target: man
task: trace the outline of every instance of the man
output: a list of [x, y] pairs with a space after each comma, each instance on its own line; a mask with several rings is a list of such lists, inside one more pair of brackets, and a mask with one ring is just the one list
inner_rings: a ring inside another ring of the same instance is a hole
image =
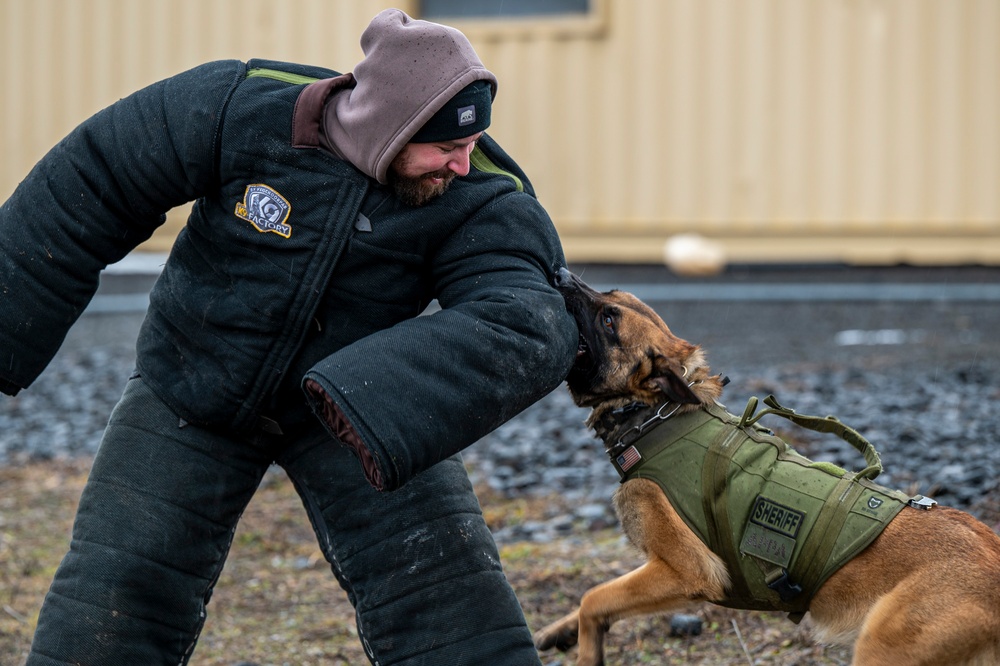
[[[210, 63], [152, 85], [94, 115], [48, 153], [0, 209], [0, 389], [14, 395], [44, 369], [97, 287], [99, 271], [146, 239], [174, 205], [196, 201], [151, 296], [137, 345], [137, 367], [111, 417], [78, 510], [71, 544], [43, 604], [28, 664], [187, 664], [240, 515], [272, 461], [284, 467], [301, 496], [325, 556], [354, 605], [360, 637], [373, 664], [537, 664], [538, 657], [457, 453], [558, 385], [572, 363], [578, 334], [549, 278], [564, 261], [556, 233], [519, 167], [485, 134], [497, 83], [460, 32], [389, 10], [377, 15], [361, 37], [365, 57], [352, 74], [264, 61]], [[436, 298], [440, 311], [418, 316]]]

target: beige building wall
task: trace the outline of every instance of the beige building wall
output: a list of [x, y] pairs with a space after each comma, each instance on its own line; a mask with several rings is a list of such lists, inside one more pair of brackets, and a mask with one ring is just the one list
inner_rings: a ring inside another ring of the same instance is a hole
[[[585, 17], [532, 20], [447, 21], [465, 30], [501, 83], [491, 131], [525, 168], [563, 236], [569, 258], [578, 261], [660, 261], [665, 240], [678, 233], [697, 232], [716, 241], [732, 261], [817, 261], [951, 263], [1000, 263], [1000, 2], [996, 0], [591, 0], [591, 13]], [[393, 4], [419, 15], [419, 0], [0, 0], [0, 42], [5, 64], [0, 100], [0, 198], [5, 198], [43, 152], [90, 113], [146, 84], [209, 59], [264, 57], [305, 61], [347, 71], [361, 56], [357, 38], [373, 14]], [[175, 214], [155, 242], [166, 246], [184, 218]]]

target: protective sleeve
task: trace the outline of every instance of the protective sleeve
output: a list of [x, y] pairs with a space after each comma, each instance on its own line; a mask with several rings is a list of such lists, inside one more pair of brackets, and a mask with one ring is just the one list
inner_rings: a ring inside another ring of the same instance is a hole
[[441, 311], [404, 322], [355, 342], [316, 365], [304, 376], [304, 388], [314, 410], [335, 437], [357, 452], [369, 481], [379, 490], [397, 489], [417, 473], [467, 447], [558, 386], [574, 361], [578, 338], [575, 322], [567, 313], [563, 299], [552, 286], [554, 271], [564, 263], [561, 247], [549, 217], [533, 197], [512, 192], [493, 201], [459, 229], [438, 252], [431, 268]]
[[201, 66], [151, 85], [107, 107], [81, 124], [41, 159], [0, 208], [0, 391], [13, 395], [33, 382], [54, 356], [69, 329], [86, 307], [97, 289], [101, 269], [122, 258], [162, 224], [169, 209], [192, 200], [209, 190], [215, 181], [217, 145], [222, 112], [235, 84], [244, 76], [244, 65], [236, 61], [221, 61]]

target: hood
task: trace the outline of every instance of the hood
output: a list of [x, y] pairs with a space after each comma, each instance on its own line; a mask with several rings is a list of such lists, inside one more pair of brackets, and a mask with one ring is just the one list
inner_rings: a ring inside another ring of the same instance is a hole
[[497, 85], [496, 77], [483, 66], [467, 38], [454, 28], [426, 21], [413, 19], [399, 9], [389, 9], [377, 14], [361, 37], [361, 46], [365, 57], [353, 70], [356, 86], [338, 91], [331, 97], [324, 110], [323, 131], [330, 148], [369, 176], [384, 184], [389, 165], [418, 130], [459, 91], [476, 80], [489, 80], [495, 97]]

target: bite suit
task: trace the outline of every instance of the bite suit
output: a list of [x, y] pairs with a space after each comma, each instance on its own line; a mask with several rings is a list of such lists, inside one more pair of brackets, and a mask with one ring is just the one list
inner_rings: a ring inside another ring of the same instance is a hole
[[[205, 64], [147, 87], [91, 117], [43, 157], [0, 210], [0, 390], [13, 395], [39, 376], [96, 290], [101, 270], [146, 240], [175, 205], [196, 202], [155, 286], [137, 344], [137, 367], [112, 415], [79, 507], [69, 552], [58, 570], [40, 615], [29, 664], [187, 664], [205, 619], [207, 604], [226, 557], [237, 521], [271, 463], [281, 465], [295, 483], [327, 560], [355, 607], [360, 638], [371, 661], [378, 664], [537, 664], [531, 638], [458, 453], [556, 387], [572, 363], [578, 334], [550, 277], [564, 261], [557, 235], [524, 173], [487, 134], [479, 140], [468, 176], [456, 178], [446, 193], [422, 207], [405, 205], [385, 184], [387, 164], [420, 122], [415, 113], [370, 150], [378, 155], [367, 163], [331, 143], [330, 104], [364, 89], [361, 65], [353, 75], [287, 63], [222, 61]], [[432, 114], [441, 97], [471, 80], [493, 77], [472, 64], [416, 104]], [[400, 12], [382, 14], [383, 29], [399, 30], [410, 20]]]

